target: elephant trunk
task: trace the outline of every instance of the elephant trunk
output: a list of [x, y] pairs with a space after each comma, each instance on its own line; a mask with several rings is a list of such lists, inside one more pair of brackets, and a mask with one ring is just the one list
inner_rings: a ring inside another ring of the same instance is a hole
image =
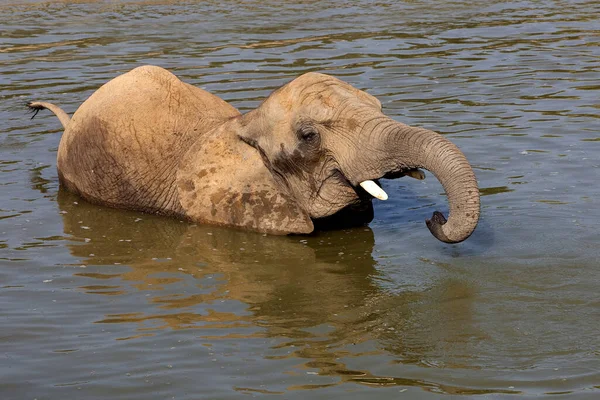
[[378, 149], [378, 154], [383, 154], [383, 171], [379, 171], [380, 175], [391, 177], [409, 169], [422, 168], [431, 171], [441, 183], [447, 195], [449, 203], [449, 215], [447, 221], [441, 212], [436, 211], [426, 223], [432, 234], [441, 241], [448, 243], [458, 243], [468, 238], [477, 226], [480, 213], [480, 204], [479, 191], [475, 175], [469, 163], [463, 154], [455, 145], [438, 133], [424, 129], [413, 127], [392, 121], [376, 134], [382, 140], [378, 141], [383, 146]]

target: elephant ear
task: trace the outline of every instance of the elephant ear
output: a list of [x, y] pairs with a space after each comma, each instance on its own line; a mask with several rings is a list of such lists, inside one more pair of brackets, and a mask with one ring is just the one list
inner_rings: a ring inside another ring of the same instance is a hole
[[237, 227], [272, 234], [309, 233], [313, 231], [314, 227], [309, 215], [274, 177], [265, 165], [259, 152], [238, 137], [237, 132], [241, 129], [238, 119], [232, 119], [199, 139], [187, 152], [180, 162], [177, 174], [177, 183], [179, 199], [186, 216], [193, 221], [217, 225]]

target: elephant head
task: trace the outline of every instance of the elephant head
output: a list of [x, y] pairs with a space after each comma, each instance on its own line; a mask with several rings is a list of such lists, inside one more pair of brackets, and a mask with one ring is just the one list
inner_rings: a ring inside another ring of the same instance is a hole
[[374, 183], [379, 179], [415, 175], [415, 170], [422, 168], [431, 171], [444, 187], [450, 204], [448, 220], [437, 210], [426, 223], [432, 234], [442, 242], [457, 243], [469, 237], [477, 225], [480, 210], [479, 191], [474, 173], [465, 157], [456, 146], [439, 134], [425, 129], [408, 126], [385, 116], [381, 110], [381, 103], [374, 97], [328, 75], [308, 72], [275, 91], [255, 110], [231, 119], [197, 141], [187, 152], [180, 163], [177, 179], [180, 201], [190, 219], [216, 224], [232, 225], [270, 233], [310, 233], [319, 222], [341, 216], [362, 223], [372, 220], [372, 197], [386, 199], [387, 195]]

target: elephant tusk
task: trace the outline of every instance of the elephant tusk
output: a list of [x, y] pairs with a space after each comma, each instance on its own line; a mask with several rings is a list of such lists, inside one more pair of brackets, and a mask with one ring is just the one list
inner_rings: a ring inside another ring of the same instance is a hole
[[366, 191], [374, 197], [381, 200], [388, 200], [388, 195], [378, 184], [371, 180], [367, 180], [360, 183], [360, 186]]

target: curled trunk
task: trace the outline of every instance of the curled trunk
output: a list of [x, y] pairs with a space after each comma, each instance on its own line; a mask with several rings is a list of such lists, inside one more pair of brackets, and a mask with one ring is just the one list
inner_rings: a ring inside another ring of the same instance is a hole
[[[461, 151], [451, 142], [439, 134], [425, 129], [412, 127], [393, 121], [376, 133], [383, 147], [378, 148], [378, 153], [383, 154], [382, 164], [383, 169], [371, 174], [382, 176], [392, 176], [396, 173], [416, 168], [423, 168], [433, 173], [442, 185], [447, 195], [449, 203], [449, 214], [447, 219], [438, 211], [434, 212], [431, 218], [425, 222], [432, 234], [438, 239], [447, 243], [458, 243], [468, 238], [477, 226], [480, 213], [480, 204], [479, 191], [475, 175], [469, 163]], [[363, 177], [369, 179], [377, 176]]]

